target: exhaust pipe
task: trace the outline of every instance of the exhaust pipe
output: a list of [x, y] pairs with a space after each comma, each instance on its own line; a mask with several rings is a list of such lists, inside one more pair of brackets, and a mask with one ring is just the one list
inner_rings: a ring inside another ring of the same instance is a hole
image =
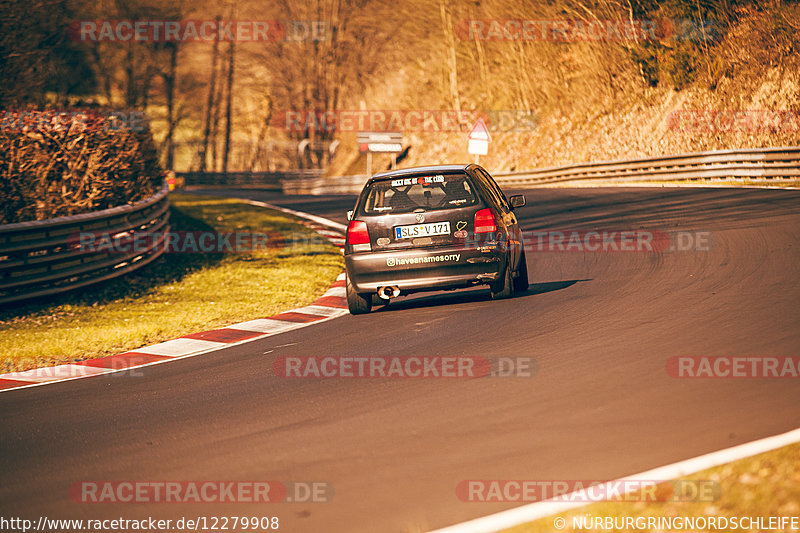
[[377, 292], [380, 298], [386, 300], [399, 296], [401, 290], [396, 286], [386, 286], [382, 287], [379, 287]]

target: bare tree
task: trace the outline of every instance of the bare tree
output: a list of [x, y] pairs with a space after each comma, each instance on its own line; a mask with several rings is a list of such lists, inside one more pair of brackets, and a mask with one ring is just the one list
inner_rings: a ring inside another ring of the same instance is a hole
[[447, 52], [447, 68], [448, 72], [450, 100], [454, 106], [454, 110], [460, 114], [461, 108], [461, 102], [458, 85], [458, 68], [456, 50], [456, 45], [454, 27], [449, 7], [449, 0], [439, 0], [440, 13], [445, 45]]
[[176, 42], [166, 44], [169, 51], [169, 68], [167, 73], [163, 74], [165, 89], [165, 95], [167, 107], [167, 130], [164, 143], [166, 150], [166, 167], [173, 170], [175, 161], [175, 154], [174, 137], [177, 117], [175, 111], [178, 60], [179, 44]]
[[[212, 126], [212, 119], [214, 111], [218, 71], [219, 49], [219, 34], [213, 43], [211, 70], [209, 84], [203, 139], [200, 157], [200, 171], [205, 171], [207, 163], [207, 155]], [[218, 14], [215, 20], [218, 22], [222, 19]]]
[[231, 142], [232, 118], [232, 108], [233, 92], [234, 76], [235, 50], [234, 41], [229, 42], [228, 57], [227, 87], [226, 106], [225, 140], [223, 156], [222, 171], [227, 173]]

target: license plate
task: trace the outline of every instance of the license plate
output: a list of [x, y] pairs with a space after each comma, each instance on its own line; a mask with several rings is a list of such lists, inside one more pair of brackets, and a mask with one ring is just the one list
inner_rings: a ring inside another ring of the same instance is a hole
[[450, 224], [448, 220], [447, 222], [430, 223], [405, 226], [394, 227], [396, 239], [402, 239], [442, 235], [446, 235], [450, 233]]

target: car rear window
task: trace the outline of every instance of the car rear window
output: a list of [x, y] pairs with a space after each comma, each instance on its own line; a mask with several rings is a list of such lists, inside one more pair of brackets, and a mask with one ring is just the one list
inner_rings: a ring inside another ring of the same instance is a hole
[[419, 175], [396, 177], [372, 182], [369, 186], [363, 210], [365, 214], [407, 213], [422, 209], [426, 211], [452, 209], [475, 205], [477, 201], [473, 186], [465, 173], [451, 174]]

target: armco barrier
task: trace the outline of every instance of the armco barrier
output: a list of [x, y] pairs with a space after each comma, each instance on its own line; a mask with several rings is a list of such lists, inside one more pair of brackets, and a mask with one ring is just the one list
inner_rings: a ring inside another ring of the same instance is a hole
[[294, 179], [311, 179], [318, 178], [323, 174], [321, 170], [309, 169], [311, 170], [302, 170], [267, 172], [252, 172], [248, 171], [238, 172], [188, 172], [176, 173], [177, 178], [183, 178], [185, 186], [217, 186], [256, 187], [266, 190], [282, 191], [284, 181], [290, 181]]
[[282, 189], [285, 194], [358, 194], [363, 187], [369, 176], [365, 175], [356, 175], [352, 176], [327, 177], [307, 178], [298, 178], [284, 179], [282, 182]]
[[705, 180], [714, 179], [718, 180], [767, 179], [797, 179], [800, 175], [800, 147], [782, 147], [778, 148], [726, 150], [703, 152], [639, 159], [587, 163], [517, 172], [497, 172], [493, 175], [500, 185], [525, 186], [570, 181], [601, 181], [606, 182]]
[[[800, 179], [800, 146], [775, 148], [724, 150], [683, 154], [631, 160], [604, 161], [522, 171], [492, 173], [497, 182], [503, 186], [523, 188], [562, 182], [569, 182], [577, 185], [598, 182], [606, 183], [682, 181], [687, 180], [724, 180], [734, 184], [743, 180], [755, 180], [766, 183], [790, 179]], [[284, 179], [283, 191], [288, 194], [358, 194], [369, 176], [351, 176]]]
[[[158, 193], [137, 203], [95, 212], [45, 220], [16, 223], [0, 226], [0, 304], [60, 293], [123, 275], [146, 265], [162, 254], [165, 249], [169, 215], [168, 188], [166, 184]], [[80, 242], [81, 233], [88, 232], [122, 236], [135, 230], [147, 232], [152, 238], [128, 253], [82, 249]]]

